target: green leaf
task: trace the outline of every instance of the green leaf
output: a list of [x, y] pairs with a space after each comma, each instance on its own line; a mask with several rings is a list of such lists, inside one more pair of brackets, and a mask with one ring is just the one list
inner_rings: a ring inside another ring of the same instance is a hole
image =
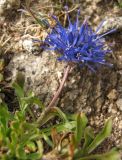
[[25, 159], [26, 160], [26, 154], [23, 146], [21, 145], [17, 145], [16, 150], [15, 148], [16, 156], [18, 159], [23, 159], [24, 160]]
[[26, 155], [27, 158], [25, 159], [30, 160], [36, 160], [41, 159], [41, 158], [43, 154], [43, 146], [41, 141], [37, 141], [36, 144], [37, 142], [37, 152], [28, 154], [26, 154]]
[[93, 141], [87, 149], [87, 153], [89, 154], [90, 153], [99, 145], [108, 137], [110, 136], [112, 129], [112, 121], [110, 118], [106, 123], [104, 127], [101, 132], [97, 135]]
[[20, 131], [19, 128], [20, 130], [20, 126], [21, 122], [17, 121], [12, 121], [11, 124], [11, 129], [16, 132], [19, 132], [17, 131], [21, 132]]
[[84, 142], [83, 147], [76, 151], [75, 158], [82, 157], [85, 155], [87, 155], [87, 150], [86, 152], [87, 147], [91, 144], [94, 138], [94, 136], [93, 129], [91, 127], [86, 127], [88, 128], [85, 128], [84, 135], [83, 139], [84, 137]]
[[41, 133], [45, 133], [48, 137], [49, 136], [51, 135], [51, 131], [53, 128], [57, 128], [56, 129], [58, 133], [63, 132], [69, 132], [75, 129], [76, 125], [76, 122], [74, 121], [68, 121], [70, 122], [66, 122], [54, 125], [50, 127], [45, 128], [40, 130]]
[[86, 116], [84, 115], [86, 114], [80, 113], [82, 114], [78, 114], [76, 121], [76, 127], [75, 136], [76, 146], [78, 146], [81, 141], [82, 138], [84, 133], [85, 128], [88, 122], [88, 120]]
[[41, 158], [43, 154], [43, 146], [41, 141], [40, 140], [36, 142], [37, 144], [37, 148], [38, 146], [37, 151], [38, 152], [27, 154], [26, 155], [26, 160], [37, 160], [41, 159]]
[[20, 111], [16, 111], [14, 115], [15, 120], [20, 121], [21, 121], [21, 122], [25, 120], [25, 115]]
[[24, 90], [25, 79], [25, 75], [21, 72], [18, 72], [16, 76], [16, 81], [15, 79], [16, 84], [17, 84]]
[[42, 126], [43, 125], [55, 116], [57, 116], [61, 118], [62, 119], [64, 120], [62, 121], [67, 121], [68, 123], [68, 120], [66, 116], [59, 108], [55, 107], [51, 107], [49, 108], [45, 108], [45, 110], [43, 110], [42, 114], [40, 116], [37, 120], [37, 124], [40, 126]]
[[26, 146], [29, 150], [31, 152], [35, 152], [36, 150], [36, 144], [34, 142], [30, 141], [28, 142], [27, 142]]
[[83, 149], [85, 150], [87, 146], [88, 147], [90, 145], [94, 138], [94, 133], [92, 128], [91, 127], [87, 127], [86, 129], [85, 127], [84, 136], [85, 141], [83, 145]]
[[17, 96], [19, 100], [23, 97], [24, 97], [24, 91], [22, 87], [21, 89], [21, 85], [20, 87], [17, 83], [13, 83], [13, 87], [15, 90]]
[[50, 139], [46, 134], [42, 133], [42, 135], [47, 144], [51, 147], [54, 148], [54, 144], [53, 143]]
[[12, 131], [11, 134], [11, 142], [9, 146], [11, 149], [12, 153], [14, 153], [16, 148], [16, 146], [18, 142], [19, 137], [18, 136], [16, 132]]
[[[41, 109], [44, 109], [45, 108], [43, 104], [36, 96], [33, 95], [29, 96], [28, 94], [28, 97], [25, 97], [21, 99], [28, 105], [33, 105], [34, 104], [38, 105]], [[25, 109], [26, 109], [26, 108], [25, 107]]]
[[121, 160], [119, 152], [114, 150], [112, 150], [104, 154], [98, 154], [90, 155], [82, 158], [76, 159], [79, 160]]
[[41, 157], [43, 156], [43, 151], [44, 151], [42, 142], [39, 140], [37, 141], [38, 151], [38, 152]]
[[66, 116], [58, 107], [54, 107], [52, 111], [54, 111], [55, 114], [65, 121], [68, 122], [68, 120]]
[[66, 113], [66, 118], [67, 116], [68, 120], [73, 120], [73, 121], [77, 119], [77, 114], [76, 113], [72, 114]]
[[8, 122], [11, 118], [11, 116], [9, 112], [8, 113], [8, 109], [5, 103], [1, 103], [3, 104], [0, 104], [0, 125], [2, 128], [2, 133], [3, 131], [5, 135], [6, 134], [8, 129]]
[[26, 160], [37, 160], [41, 159], [42, 155], [41, 157], [41, 154], [40, 154], [36, 152], [37, 153], [34, 153], [26, 154]]

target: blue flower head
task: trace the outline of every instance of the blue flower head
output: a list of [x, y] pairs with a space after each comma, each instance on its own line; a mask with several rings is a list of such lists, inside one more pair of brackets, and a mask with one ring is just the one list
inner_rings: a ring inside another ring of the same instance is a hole
[[106, 48], [104, 36], [114, 31], [115, 30], [112, 30], [108, 32], [101, 35], [102, 34], [98, 34], [98, 32], [101, 28], [102, 27], [104, 22], [101, 22], [101, 23], [98, 27], [95, 32], [92, 29], [88, 24], [86, 19], [80, 27], [79, 25], [79, 21], [78, 19], [79, 13], [78, 13], [75, 24], [71, 23], [69, 16], [68, 17], [69, 24], [67, 28], [64, 28], [54, 15], [53, 17], [56, 21], [56, 25], [53, 29], [52, 27], [51, 33], [49, 33], [45, 40], [45, 44], [47, 44], [49, 50], [53, 50], [58, 52], [59, 54], [58, 60], [61, 61], [71, 62], [80, 64], [81, 66], [83, 65], [87, 65], [90, 69], [94, 70], [97, 65], [100, 64], [107, 64], [105, 58], [106, 54], [112, 52]]

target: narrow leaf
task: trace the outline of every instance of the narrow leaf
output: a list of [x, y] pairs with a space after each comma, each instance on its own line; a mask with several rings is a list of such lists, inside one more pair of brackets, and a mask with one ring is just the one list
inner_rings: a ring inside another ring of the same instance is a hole
[[115, 151], [116, 150], [112, 150], [104, 154], [96, 154], [87, 156], [85, 157], [77, 159], [79, 160], [121, 160], [120, 157], [120, 156], [119, 152]]
[[54, 148], [54, 144], [53, 143], [48, 136], [47, 136], [43, 133], [42, 135], [47, 144], [51, 147]]
[[40, 117], [38, 118], [37, 123], [40, 127], [41, 126], [43, 125], [51, 119], [56, 116], [60, 117], [60, 118], [64, 120], [62, 121], [67, 121], [68, 123], [68, 120], [66, 116], [59, 108], [55, 107], [51, 107], [49, 108], [45, 108], [45, 111], [44, 109]]
[[99, 145], [108, 137], [109, 137], [112, 130], [112, 121], [110, 118], [106, 123], [104, 127], [101, 132], [97, 135], [93, 141], [87, 149], [87, 153], [90, 153]]
[[24, 97], [24, 91], [17, 83], [13, 83], [13, 86], [15, 90], [16, 94], [20, 101], [20, 98]]
[[85, 148], [88, 147], [93, 140], [94, 138], [94, 133], [92, 128], [88, 127], [87, 127], [84, 132], [84, 135], [85, 141], [83, 145], [83, 149], [87, 149]]
[[85, 128], [87, 124], [88, 120], [86, 116], [84, 115], [86, 114], [80, 113], [82, 114], [78, 114], [76, 121], [76, 129], [75, 136], [76, 146], [78, 146], [83, 136]]
[[25, 80], [25, 76], [22, 72], [18, 72], [16, 76], [16, 81], [15, 79], [16, 84], [18, 84], [23, 90], [24, 88]]

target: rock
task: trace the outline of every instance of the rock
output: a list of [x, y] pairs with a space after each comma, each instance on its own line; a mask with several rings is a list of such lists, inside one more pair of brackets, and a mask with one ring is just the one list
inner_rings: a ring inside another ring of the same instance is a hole
[[119, 55], [117, 61], [118, 59], [118, 61], [117, 65], [119, 69], [122, 69], [122, 55]]
[[121, 98], [117, 100], [116, 103], [118, 107], [119, 110], [122, 111], [122, 98]]
[[[82, 111], [86, 113], [89, 113], [93, 111], [98, 113], [104, 105], [106, 95], [110, 89], [110, 88], [114, 88], [116, 85], [116, 77], [117, 75], [109, 68], [107, 68], [101, 67], [99, 71], [95, 74], [90, 71], [84, 67], [85, 68], [76, 67], [69, 75], [68, 79], [65, 84], [64, 88], [59, 98], [59, 102], [56, 104], [60, 107], [65, 108], [66, 111]], [[36, 56], [31, 53], [32, 46], [30, 45], [29, 44], [30, 47], [26, 49], [28, 51], [22, 53], [16, 54], [12, 59], [8, 66], [7, 65], [6, 70], [10, 73], [11, 71], [10, 77], [7, 76], [7, 78], [11, 79], [13, 83], [18, 72], [18, 71], [23, 72], [25, 75], [26, 82], [25, 85], [25, 89], [28, 90], [33, 90], [40, 98], [44, 103], [44, 104], [48, 104], [51, 99], [59, 86], [60, 83], [62, 79], [63, 73], [67, 64], [66, 62], [60, 62], [56, 60], [57, 56], [52, 52], [45, 51], [41, 53], [41, 55]], [[117, 98], [114, 89], [110, 95], [109, 93], [109, 98], [113, 100]], [[112, 77], [110, 78], [108, 77], [108, 73]], [[28, 41], [31, 42], [33, 41]], [[28, 43], [31, 44], [33, 43]]]
[[20, 0], [0, 0], [0, 16], [6, 14], [6, 11], [19, 8], [20, 4]]
[[22, 43], [23, 48], [29, 52], [32, 52], [33, 48], [33, 43], [32, 39], [26, 39], [20, 42], [21, 43]]
[[120, 128], [118, 129], [122, 129], [122, 120], [121, 120], [118, 127]]
[[39, 55], [42, 50], [41, 48], [40, 50], [40, 45], [39, 44], [37, 45], [30, 36], [26, 35], [28, 36], [23, 36], [19, 42], [19, 47], [24, 50], [28, 52], [29, 53], [31, 53], [35, 55]]
[[60, 81], [62, 77], [61, 76], [59, 80], [59, 71], [62, 75], [65, 67], [65, 63], [57, 63], [56, 56], [49, 52], [46, 51], [42, 53], [42, 56], [36, 56], [32, 54], [30, 54], [26, 52], [26, 54], [24, 53], [19, 54], [13, 57], [13, 58], [8, 67], [10, 73], [11, 72], [12, 77], [11, 75], [12, 82], [14, 81], [18, 72], [18, 71], [24, 73], [25, 75], [25, 89], [28, 90], [32, 90], [47, 104], [53, 95], [56, 91], [59, 85], [59, 81]]
[[116, 100], [118, 96], [118, 93], [116, 89], [112, 89], [107, 96], [108, 98], [108, 99], [112, 100]]

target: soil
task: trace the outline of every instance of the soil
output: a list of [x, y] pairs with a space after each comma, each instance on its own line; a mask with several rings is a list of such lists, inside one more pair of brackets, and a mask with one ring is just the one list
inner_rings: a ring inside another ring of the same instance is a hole
[[[113, 129], [111, 137], [101, 146], [102, 150], [107, 150], [114, 146], [118, 146], [122, 145], [122, 44], [122, 9], [119, 5], [118, 0], [80, 0], [80, 7], [81, 11], [80, 22], [87, 17], [89, 17], [89, 23], [93, 26], [94, 30], [100, 22], [105, 19], [106, 23], [101, 32], [103, 32], [115, 27], [117, 29], [116, 32], [106, 37], [107, 44], [108, 44], [114, 52], [108, 56], [108, 60], [114, 65], [112, 67], [102, 66], [94, 73], [90, 71], [86, 68], [81, 68], [78, 66], [73, 69], [69, 75], [68, 79], [58, 101], [56, 105], [62, 109], [63, 111], [72, 113], [80, 111], [85, 112], [89, 119], [89, 125], [93, 126], [97, 131], [102, 127], [104, 122], [109, 118], [112, 117], [113, 121]], [[17, 9], [24, 9], [25, 3], [24, 1], [19, 1], [16, 5], [9, 4], [9, 8], [2, 7], [2, 5], [0, 5], [0, 26], [0, 35], [1, 39], [0, 58], [1, 56], [0, 62], [4, 60], [4, 65], [0, 66], [1, 72], [4, 76], [4, 81], [1, 82], [2, 87], [10, 86], [15, 79], [17, 73], [21, 72], [25, 74], [26, 82], [25, 89], [28, 90], [32, 89], [35, 93], [46, 106], [53, 96], [57, 89], [60, 83], [65, 69], [67, 64], [56, 61], [56, 53], [46, 51], [42, 51], [37, 45], [35, 48], [35, 44], [32, 39], [37, 39], [41, 37], [42, 40], [46, 36], [46, 32], [37, 24], [36, 24], [35, 20], [22, 11]], [[56, 3], [60, 4], [60, 2], [48, 0], [43, 2], [36, 0], [31, 2], [31, 7], [36, 13], [38, 12], [48, 14], [52, 13], [58, 16], [61, 14], [60, 19], [65, 25], [65, 14], [61, 12], [62, 8], [56, 8]], [[73, 20], [76, 12], [75, 8], [74, 11], [69, 13]], [[69, 4], [70, 8], [72, 8], [77, 4], [72, 5], [71, 0]], [[9, 96], [7, 100], [9, 104], [12, 100]], [[3, 99], [8, 95], [4, 92], [1, 94], [4, 94]], [[49, 11], [49, 8], [44, 6], [51, 6]], [[13, 90], [12, 92], [13, 100], [14, 102]], [[9, 3], [9, 0], [6, 0], [6, 3]], [[13, 105], [13, 103], [9, 106]]]

